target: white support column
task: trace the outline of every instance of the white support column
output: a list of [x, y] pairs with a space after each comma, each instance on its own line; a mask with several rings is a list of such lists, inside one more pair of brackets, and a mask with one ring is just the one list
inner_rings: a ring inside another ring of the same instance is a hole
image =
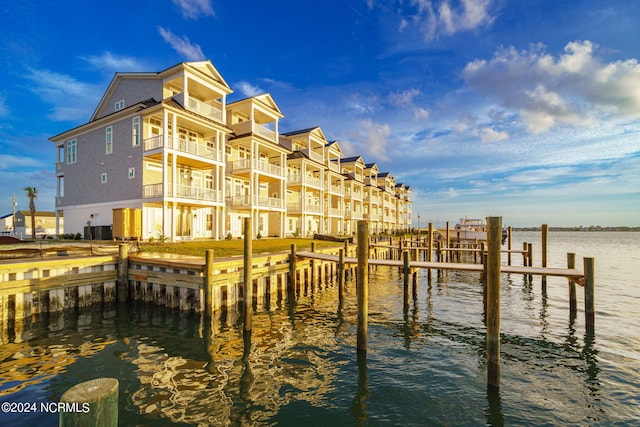
[[183, 85], [184, 101], [186, 107], [188, 104], [189, 91], [188, 90], [188, 78], [185, 71], [182, 72]]

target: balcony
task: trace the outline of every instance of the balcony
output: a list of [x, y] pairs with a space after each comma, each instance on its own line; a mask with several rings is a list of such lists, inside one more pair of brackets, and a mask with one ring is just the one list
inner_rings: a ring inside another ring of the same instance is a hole
[[287, 209], [287, 213], [295, 214], [308, 213], [314, 213], [321, 214], [323, 211], [321, 205], [317, 204], [304, 204], [304, 205], [300, 202], [296, 202], [294, 203], [287, 203], [286, 207]]
[[337, 194], [341, 196], [344, 194], [343, 191], [342, 186], [339, 185], [327, 184], [325, 190], [331, 193]]
[[272, 164], [264, 160], [246, 159], [234, 161], [229, 164], [229, 170], [233, 173], [239, 174], [243, 172], [249, 173], [251, 170], [255, 170], [280, 177], [284, 177], [284, 169], [280, 165]]
[[313, 160], [322, 164], [323, 162], [323, 155], [309, 149], [304, 149], [300, 151], [310, 159]]
[[282, 198], [272, 197], [253, 195], [255, 196], [247, 195], [238, 195], [238, 196], [227, 197], [227, 204], [232, 208], [247, 208], [245, 209], [255, 208], [284, 209], [285, 202]]
[[[222, 192], [219, 190], [208, 189], [181, 185], [177, 185], [176, 190], [175, 197], [179, 198], [202, 201], [216, 203], [222, 203]], [[143, 188], [143, 198], [162, 198], [162, 183], [157, 183], [155, 184], [145, 185]], [[169, 185], [167, 191], [167, 197], [173, 197], [173, 189], [171, 185]]]
[[345, 217], [349, 219], [363, 219], [363, 214], [361, 210], [353, 210], [347, 209], [345, 212]]
[[335, 161], [330, 160], [326, 163], [328, 164], [328, 169], [337, 173], [340, 173], [340, 167], [339, 163]]
[[222, 110], [216, 106], [209, 103], [204, 102], [188, 96], [187, 108], [202, 115], [216, 120], [222, 123], [223, 119], [222, 114]]
[[277, 143], [278, 139], [275, 131], [274, 131], [263, 125], [247, 121], [231, 125], [231, 127], [238, 136], [247, 134], [252, 133], [260, 136], [272, 142]]
[[[200, 157], [215, 161], [220, 161], [222, 157], [221, 153], [208, 145], [201, 144], [176, 137], [172, 140], [159, 135], [148, 138], [143, 141], [144, 152], [162, 148], [174, 148], [178, 151]], [[203, 140], [204, 142], [208, 142], [208, 140]]]
[[323, 189], [322, 181], [318, 178], [311, 176], [300, 174], [292, 174], [287, 176], [287, 184], [296, 185], [303, 185], [315, 187], [321, 189]]
[[343, 209], [341, 208], [329, 208], [328, 211], [328, 215], [331, 216], [339, 216], [339, 217], [343, 216]]

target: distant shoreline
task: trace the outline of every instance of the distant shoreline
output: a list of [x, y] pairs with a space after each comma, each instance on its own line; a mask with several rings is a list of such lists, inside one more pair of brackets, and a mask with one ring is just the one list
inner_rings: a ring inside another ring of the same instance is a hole
[[[549, 226], [549, 231], [580, 231], [591, 232], [614, 231], [626, 232], [633, 231], [640, 231], [640, 227], [620, 226], [613, 226], [607, 227], [597, 226], [581, 227], [583, 226], [573, 227], [559, 227]], [[512, 230], [515, 231], [540, 231], [542, 227], [513, 227]]]

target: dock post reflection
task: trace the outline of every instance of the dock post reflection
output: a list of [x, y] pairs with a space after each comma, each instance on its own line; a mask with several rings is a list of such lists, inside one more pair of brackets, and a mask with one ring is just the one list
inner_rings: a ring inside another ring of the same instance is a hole
[[370, 394], [368, 386], [368, 378], [367, 365], [366, 352], [358, 350], [357, 354], [358, 376], [358, 388], [355, 396], [353, 400], [352, 413], [356, 426], [366, 425], [368, 420], [367, 405], [367, 401]]
[[489, 386], [487, 388], [487, 408], [485, 412], [487, 423], [485, 424], [495, 427], [500, 427], [505, 425], [505, 421], [501, 406], [501, 401], [500, 390], [501, 389]]

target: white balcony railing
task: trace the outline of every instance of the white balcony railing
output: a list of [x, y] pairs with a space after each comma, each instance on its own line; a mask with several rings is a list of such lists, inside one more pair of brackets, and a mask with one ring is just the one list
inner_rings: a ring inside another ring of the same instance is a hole
[[287, 203], [286, 208], [288, 213], [294, 214], [307, 213], [323, 213], [322, 205], [316, 204], [311, 204], [309, 203], [304, 205], [300, 202], [295, 202], [293, 203]]
[[311, 176], [300, 174], [291, 174], [287, 176], [287, 184], [299, 184], [316, 187], [317, 188], [323, 188], [322, 181], [318, 178]]
[[343, 195], [344, 193], [342, 189], [342, 186], [338, 185], [328, 184], [325, 189], [325, 190], [336, 194]]
[[345, 213], [345, 217], [351, 219], [361, 219], [363, 218], [363, 214], [361, 210], [346, 210]]
[[280, 177], [284, 177], [284, 169], [280, 165], [272, 164], [265, 160], [242, 159], [242, 160], [233, 161], [229, 164], [229, 168], [232, 173], [240, 173], [244, 171], [256, 170]]
[[[220, 203], [222, 200], [222, 192], [218, 190], [186, 186], [182, 185], [177, 185], [176, 188], [175, 197], [180, 198], [210, 202], [215, 203]], [[143, 186], [143, 198], [161, 198], [163, 195], [162, 183], [157, 183]], [[167, 197], [174, 197], [173, 192], [173, 188], [170, 184], [167, 189]]]
[[239, 195], [235, 196], [227, 197], [227, 204], [233, 208], [261, 208], [284, 209], [285, 205], [285, 202], [282, 198], [253, 195], [255, 196], [247, 195]]
[[153, 184], [145, 185], [143, 188], [143, 197], [146, 198], [158, 198], [162, 197], [162, 183], [155, 183], [157, 184]]
[[262, 137], [272, 142], [278, 143], [276, 132], [263, 125], [257, 123], [253, 123], [249, 121], [245, 121], [231, 125], [231, 129], [232, 128], [236, 135], [244, 135], [249, 133], [253, 133]]
[[[178, 151], [215, 161], [219, 161], [222, 157], [221, 153], [211, 146], [198, 143], [194, 141], [189, 141], [176, 137], [173, 140], [165, 138], [161, 135], [148, 138], [143, 141], [143, 147], [144, 151], [149, 151], [161, 148], [174, 148]], [[207, 144], [208, 140], [202, 140]]]
[[255, 133], [256, 133], [264, 138], [277, 143], [278, 139], [276, 133], [276, 132], [262, 125], [256, 124], [254, 124], [254, 129]]
[[209, 103], [204, 102], [188, 96], [187, 108], [193, 111], [216, 120], [222, 122], [222, 110], [216, 106]]
[[[188, 186], [182, 185], [176, 185], [176, 197], [197, 200], [212, 202], [221, 202], [221, 191], [217, 190], [202, 188]], [[170, 187], [169, 196], [172, 196], [172, 189]]]
[[307, 149], [304, 149], [300, 151], [305, 154], [310, 159], [320, 163], [323, 163], [323, 155], [311, 150]]

